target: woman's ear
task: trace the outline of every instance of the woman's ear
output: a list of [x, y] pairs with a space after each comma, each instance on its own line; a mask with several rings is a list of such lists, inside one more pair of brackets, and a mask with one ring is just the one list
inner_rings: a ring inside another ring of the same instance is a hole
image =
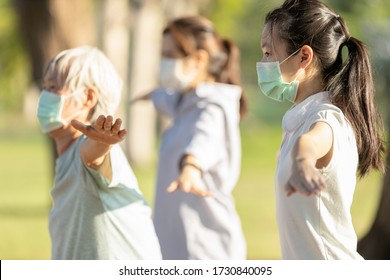
[[200, 68], [207, 68], [207, 67], [209, 60], [209, 56], [208, 52], [202, 49], [199, 50], [198, 49], [195, 55], [198, 65], [202, 67]]
[[89, 87], [84, 91], [85, 97], [84, 102], [84, 106], [90, 109], [94, 108], [98, 102], [98, 92], [96, 88], [94, 87]]
[[299, 53], [300, 57], [300, 64], [301, 68], [305, 68], [312, 62], [313, 56], [313, 50], [310, 46], [306, 45], [304, 45], [301, 49]]
[[208, 66], [209, 60], [209, 55], [207, 51], [200, 49], [202, 50], [198, 50], [193, 54], [187, 58], [185, 58], [184, 71], [184, 73], [190, 73], [195, 69], [202, 75], [206, 75], [207, 73]]

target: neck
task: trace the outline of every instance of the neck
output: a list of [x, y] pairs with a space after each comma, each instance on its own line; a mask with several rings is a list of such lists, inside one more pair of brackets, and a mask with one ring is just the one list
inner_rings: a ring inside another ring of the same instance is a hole
[[299, 85], [299, 87], [296, 99], [294, 103], [297, 104], [301, 103], [303, 101], [310, 96], [322, 91], [324, 91], [325, 87], [322, 77], [321, 77], [317, 75], [301, 82]]
[[211, 83], [215, 82], [216, 79], [212, 76], [205, 73], [205, 74], [200, 76], [193, 82], [191, 86], [184, 94], [187, 94], [195, 89], [199, 84], [204, 83]]

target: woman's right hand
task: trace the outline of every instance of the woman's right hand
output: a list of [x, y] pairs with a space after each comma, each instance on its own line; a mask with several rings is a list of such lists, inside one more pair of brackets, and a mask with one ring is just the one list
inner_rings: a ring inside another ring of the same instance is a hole
[[167, 192], [171, 193], [179, 189], [186, 193], [192, 193], [201, 197], [208, 197], [213, 196], [213, 193], [206, 190], [206, 188], [202, 180], [202, 171], [197, 167], [192, 165], [188, 165], [184, 164], [182, 167], [182, 171], [177, 179], [171, 183], [167, 189]]
[[309, 196], [314, 194], [317, 195], [326, 187], [324, 179], [322, 174], [315, 167], [315, 163], [311, 162], [307, 159], [296, 159], [293, 164], [292, 169], [292, 174], [287, 183], [285, 187], [285, 191], [288, 197], [296, 192]]

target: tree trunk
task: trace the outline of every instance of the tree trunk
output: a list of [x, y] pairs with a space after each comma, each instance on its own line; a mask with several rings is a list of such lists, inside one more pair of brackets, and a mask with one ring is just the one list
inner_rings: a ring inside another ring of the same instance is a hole
[[[18, 17], [20, 28], [31, 63], [32, 70], [32, 77], [36, 88], [41, 88], [41, 81], [44, 68], [51, 58], [61, 51], [82, 44], [92, 44], [95, 40], [94, 21], [92, 15], [92, 1], [66, 0], [14, 0], [14, 7]], [[50, 138], [53, 163], [54, 168], [54, 160], [57, 156], [54, 143]], [[33, 116], [25, 116], [29, 119]], [[34, 91], [39, 93], [39, 90]]]
[[[207, 3], [209, 0], [133, 0], [131, 32], [132, 36], [131, 40], [132, 44], [130, 59], [131, 70], [128, 87], [130, 92], [130, 97], [126, 103], [128, 104], [130, 100], [136, 98], [145, 94], [157, 86], [157, 80], [159, 65], [162, 32], [165, 25], [164, 17], [169, 18], [175, 17], [186, 14], [197, 14], [201, 5]], [[129, 133], [126, 139], [126, 151], [132, 164], [140, 166], [145, 166], [149, 165], [155, 154], [156, 122], [156, 114], [151, 102], [136, 102], [127, 111], [128, 129]]]
[[15, 0], [13, 3], [19, 19], [20, 28], [31, 62], [33, 78], [36, 83], [40, 85], [43, 69], [52, 57], [62, 50], [81, 44], [90, 44], [94, 42], [95, 38], [93, 24], [91, 1], [65, 0]]
[[[128, 87], [130, 91], [130, 99], [134, 99], [147, 93], [157, 86], [157, 75], [160, 52], [160, 40], [162, 32], [162, 19], [161, 4], [159, 0], [145, 0], [143, 1], [133, 1], [132, 13], [131, 38], [132, 45], [130, 58], [131, 74], [128, 83]], [[146, 166], [150, 164], [154, 156], [155, 148], [155, 134], [156, 129], [155, 124], [155, 110], [150, 102], [137, 102], [127, 108], [128, 116], [127, 115], [129, 135], [126, 138], [126, 151], [132, 164], [140, 166]]]
[[113, 64], [123, 81], [123, 87], [121, 104], [116, 113], [115, 117], [120, 117], [124, 121], [124, 125], [126, 125], [126, 115], [127, 108], [126, 104], [128, 99], [128, 92], [127, 81], [129, 73], [130, 32], [130, 6], [128, 0], [117, 0], [113, 1], [99, 0], [98, 23], [98, 44], [102, 50]]

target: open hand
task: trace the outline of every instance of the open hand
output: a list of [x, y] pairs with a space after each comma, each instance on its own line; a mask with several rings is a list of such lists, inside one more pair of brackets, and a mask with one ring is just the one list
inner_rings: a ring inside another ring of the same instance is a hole
[[179, 189], [186, 193], [192, 193], [199, 196], [204, 197], [208, 197], [213, 196], [213, 193], [206, 190], [206, 188], [203, 183], [202, 178], [202, 174], [200, 170], [190, 165], [185, 165], [183, 168], [181, 173], [177, 180], [172, 182], [167, 189], [167, 192], [173, 192]]
[[302, 159], [297, 161], [293, 163], [292, 174], [287, 183], [285, 187], [285, 191], [288, 197], [289, 196], [296, 192], [309, 196], [314, 194], [317, 195], [326, 187], [323, 176], [320, 172], [316, 169], [314, 164], [310, 164], [307, 160]]
[[106, 118], [104, 115], [100, 115], [95, 122], [91, 125], [86, 125], [81, 122], [73, 119], [71, 123], [74, 128], [78, 130], [84, 134], [89, 138], [103, 144], [112, 145], [122, 141], [127, 133], [125, 129], [121, 129], [122, 120], [119, 118], [114, 121], [113, 117], [109, 115]]

